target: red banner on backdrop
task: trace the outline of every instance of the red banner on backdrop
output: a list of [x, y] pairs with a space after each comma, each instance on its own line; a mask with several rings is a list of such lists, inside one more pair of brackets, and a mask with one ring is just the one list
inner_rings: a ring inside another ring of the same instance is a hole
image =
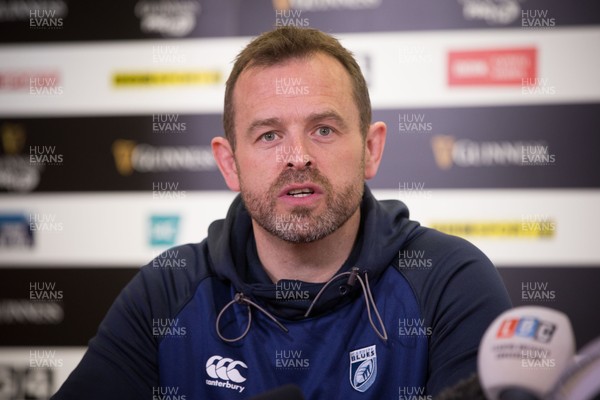
[[514, 48], [512, 49], [495, 49], [463, 51], [449, 51], [448, 56], [448, 86], [487, 86], [491, 85], [514, 86], [528, 86], [536, 83], [537, 71], [537, 48]]

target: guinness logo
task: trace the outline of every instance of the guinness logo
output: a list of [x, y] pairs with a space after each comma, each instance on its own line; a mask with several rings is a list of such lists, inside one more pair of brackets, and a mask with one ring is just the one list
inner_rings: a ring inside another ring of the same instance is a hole
[[132, 158], [133, 150], [135, 149], [136, 143], [135, 141], [122, 139], [118, 139], [113, 142], [112, 149], [114, 159], [117, 171], [122, 175], [126, 176], [131, 175], [133, 171]]
[[2, 144], [5, 154], [9, 154], [13, 155], [21, 153], [25, 143], [26, 137], [25, 131], [22, 125], [18, 124], [13, 124], [7, 123], [2, 126], [1, 134], [2, 138]]
[[431, 144], [435, 159], [436, 163], [440, 169], [446, 170], [451, 168], [453, 164], [453, 151], [455, 140], [453, 136], [443, 135], [435, 135], [431, 140]]

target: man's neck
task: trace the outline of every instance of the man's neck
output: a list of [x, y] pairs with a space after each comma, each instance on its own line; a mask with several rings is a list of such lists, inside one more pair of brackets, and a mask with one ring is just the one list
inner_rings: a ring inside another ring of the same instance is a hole
[[258, 256], [267, 274], [274, 283], [282, 279], [298, 280], [317, 283], [329, 280], [339, 269], [349, 256], [357, 236], [360, 224], [360, 206], [353, 215], [339, 228], [331, 234], [320, 240], [314, 242], [297, 244], [288, 242], [274, 236], [265, 230], [253, 221], [253, 227], [256, 243]]

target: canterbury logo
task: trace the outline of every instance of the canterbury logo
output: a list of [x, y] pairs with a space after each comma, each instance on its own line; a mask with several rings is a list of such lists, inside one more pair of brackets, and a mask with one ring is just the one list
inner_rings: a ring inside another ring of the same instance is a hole
[[248, 368], [244, 362], [234, 360], [230, 358], [224, 358], [218, 355], [216, 355], [209, 358], [206, 363], [206, 371], [209, 376], [214, 379], [221, 379], [225, 381], [231, 381], [237, 383], [243, 383], [246, 379], [236, 367]]

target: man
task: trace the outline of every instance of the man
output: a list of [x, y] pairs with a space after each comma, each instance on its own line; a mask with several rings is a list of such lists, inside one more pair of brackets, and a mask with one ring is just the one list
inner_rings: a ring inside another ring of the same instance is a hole
[[240, 52], [227, 83], [224, 118], [225, 136], [212, 140], [214, 156], [229, 188], [242, 193], [232, 204], [225, 220], [213, 222], [203, 243], [177, 247], [178, 259], [187, 261], [183, 271], [145, 266], [122, 292], [103, 321], [84, 358], [54, 399], [150, 399], [155, 398], [208, 399], [244, 399], [288, 383], [298, 384], [307, 399], [393, 399], [432, 395], [475, 372], [477, 347], [484, 330], [498, 314], [510, 307], [508, 296], [493, 265], [479, 250], [464, 240], [422, 227], [408, 219], [408, 209], [399, 201], [376, 201], [363, 182], [376, 174], [384, 149], [386, 126], [381, 122], [371, 123], [371, 108], [365, 81], [352, 55], [333, 38], [314, 29], [282, 28], [261, 35]]

